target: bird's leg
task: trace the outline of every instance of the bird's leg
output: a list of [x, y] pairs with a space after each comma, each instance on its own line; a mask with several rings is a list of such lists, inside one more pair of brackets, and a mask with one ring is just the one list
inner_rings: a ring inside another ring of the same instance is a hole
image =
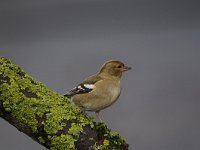
[[86, 118], [90, 118], [89, 117], [85, 110], [80, 108], [81, 111], [80, 111]]
[[101, 119], [99, 115], [100, 113], [100, 111], [95, 111], [96, 117], [101, 121], [99, 122], [103, 122]]

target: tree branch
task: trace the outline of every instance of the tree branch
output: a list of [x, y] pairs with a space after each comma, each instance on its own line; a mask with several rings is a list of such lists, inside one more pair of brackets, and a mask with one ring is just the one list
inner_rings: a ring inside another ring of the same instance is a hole
[[92, 118], [86, 117], [77, 107], [72, 105], [65, 97], [48, 89], [46, 86], [39, 82], [34, 80], [19, 67], [11, 62], [11, 61], [1, 56], [0, 61], [0, 116], [14, 126], [20, 131], [26, 134], [36, 141], [44, 146], [49, 149], [54, 150], [62, 150], [66, 149], [69, 150], [80, 149], [82, 150], [99, 149], [105, 150], [110, 149], [128, 150], [128, 145], [122, 137], [118, 134], [110, 131], [104, 123], [98, 123], [94, 122]]

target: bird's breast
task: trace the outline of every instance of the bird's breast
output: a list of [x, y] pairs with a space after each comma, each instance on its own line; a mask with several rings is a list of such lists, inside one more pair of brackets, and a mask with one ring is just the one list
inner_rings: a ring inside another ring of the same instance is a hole
[[120, 84], [114, 84], [113, 86], [109, 87], [108, 91], [110, 96], [110, 100], [111, 104], [117, 100], [120, 94], [121, 90]]

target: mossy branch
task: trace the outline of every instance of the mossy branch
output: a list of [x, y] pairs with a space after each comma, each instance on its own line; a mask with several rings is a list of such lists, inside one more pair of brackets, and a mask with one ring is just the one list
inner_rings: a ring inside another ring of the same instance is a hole
[[100, 149], [105, 150], [109, 149], [126, 150], [128, 149], [128, 145], [122, 137], [118, 134], [110, 131], [104, 123], [97, 123], [93, 121], [93, 119], [86, 117], [77, 107], [72, 105], [66, 98], [61, 95], [50, 90], [43, 84], [33, 79], [18, 66], [14, 64], [9, 60], [3, 57], [0, 57], [0, 116], [14, 126], [20, 131], [23, 132], [39, 143], [44, 146], [48, 149], [55, 150], [85, 150]]

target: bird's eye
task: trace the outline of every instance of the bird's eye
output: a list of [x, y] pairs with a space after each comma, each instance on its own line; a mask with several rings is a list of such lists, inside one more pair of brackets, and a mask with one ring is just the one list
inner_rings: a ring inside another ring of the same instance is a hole
[[122, 66], [120, 65], [116, 68], [122, 68]]

